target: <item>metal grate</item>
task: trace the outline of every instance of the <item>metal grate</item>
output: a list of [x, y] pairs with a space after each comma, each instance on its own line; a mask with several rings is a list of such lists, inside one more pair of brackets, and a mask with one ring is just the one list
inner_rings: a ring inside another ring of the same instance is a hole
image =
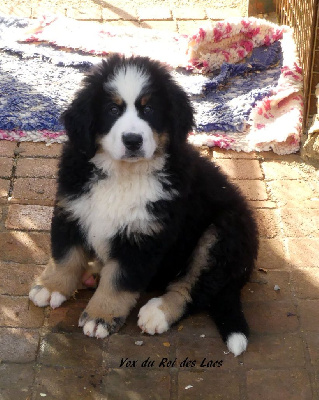
[[314, 42], [316, 31], [318, 0], [277, 0], [276, 4], [278, 17], [281, 24], [288, 25], [294, 29], [294, 34], [297, 46], [299, 52], [300, 60], [304, 73], [304, 85], [305, 107], [305, 114], [306, 120], [308, 115], [310, 91], [311, 77], [313, 65], [314, 51]]

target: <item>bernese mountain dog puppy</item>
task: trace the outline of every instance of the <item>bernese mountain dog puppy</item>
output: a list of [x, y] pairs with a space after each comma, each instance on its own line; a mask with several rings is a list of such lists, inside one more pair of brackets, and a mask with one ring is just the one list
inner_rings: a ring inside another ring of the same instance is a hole
[[243, 313], [240, 297], [241, 289], [249, 278], [257, 255], [258, 241], [257, 227], [251, 212], [240, 192], [213, 163], [202, 157], [187, 142], [187, 136], [194, 124], [193, 109], [185, 92], [173, 79], [166, 68], [158, 62], [142, 57], [127, 58], [116, 55], [94, 68], [85, 78], [82, 87], [69, 107], [62, 116], [69, 140], [64, 146], [59, 169], [57, 199], [52, 222], [52, 259], [31, 290], [29, 296], [36, 306], [57, 308], [75, 292], [88, 265], [92, 262], [100, 272], [99, 285], [78, 321], [85, 334], [92, 337], [103, 338], [117, 331], [122, 325], [142, 292], [150, 288], [161, 290], [162, 295], [148, 301], [139, 311], [138, 325], [142, 331], [151, 335], [163, 333], [186, 314], [204, 310], [210, 314], [229, 349], [236, 357], [246, 349], [249, 329]]

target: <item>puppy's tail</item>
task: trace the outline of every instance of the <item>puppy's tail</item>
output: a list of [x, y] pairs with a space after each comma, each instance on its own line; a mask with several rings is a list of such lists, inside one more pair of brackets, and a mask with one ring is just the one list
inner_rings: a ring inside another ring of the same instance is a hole
[[248, 342], [249, 328], [243, 312], [240, 297], [240, 289], [230, 284], [223, 289], [219, 294], [213, 297], [209, 311], [211, 316], [215, 322], [220, 333], [230, 352], [237, 356], [246, 350]]

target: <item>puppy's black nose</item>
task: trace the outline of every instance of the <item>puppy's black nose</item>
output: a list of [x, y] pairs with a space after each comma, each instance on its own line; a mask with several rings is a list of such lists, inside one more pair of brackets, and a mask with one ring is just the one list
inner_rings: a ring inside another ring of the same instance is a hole
[[134, 133], [125, 133], [124, 135], [123, 133], [122, 139], [125, 146], [128, 150], [135, 151], [140, 149], [142, 145], [143, 141], [142, 135]]

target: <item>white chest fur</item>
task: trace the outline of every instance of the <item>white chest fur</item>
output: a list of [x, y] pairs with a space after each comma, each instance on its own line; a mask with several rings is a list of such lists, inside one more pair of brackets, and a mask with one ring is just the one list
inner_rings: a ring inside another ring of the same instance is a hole
[[[118, 233], [125, 231], [126, 234], [143, 233], [151, 233], [160, 229], [160, 225], [152, 213], [150, 213], [147, 207], [148, 203], [157, 201], [163, 199], [169, 200], [173, 197], [173, 193], [164, 191], [163, 186], [159, 180], [157, 174], [154, 174], [154, 169], [148, 167], [138, 168], [133, 164], [121, 170], [116, 170], [110, 165], [102, 165], [102, 169], [107, 172], [108, 177], [100, 180], [92, 185], [89, 192], [84, 194], [78, 198], [67, 202], [67, 209], [80, 224], [88, 242], [102, 259], [107, 258], [109, 239]], [[99, 160], [95, 159], [95, 164], [101, 167]]]

